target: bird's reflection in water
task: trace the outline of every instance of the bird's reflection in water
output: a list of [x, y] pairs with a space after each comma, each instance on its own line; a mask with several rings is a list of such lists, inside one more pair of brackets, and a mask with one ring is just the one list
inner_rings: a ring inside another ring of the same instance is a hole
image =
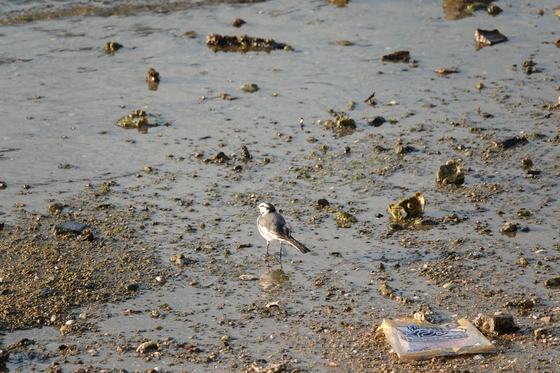
[[258, 284], [262, 291], [267, 292], [282, 292], [286, 290], [292, 286], [289, 275], [285, 273], [282, 269], [278, 269], [274, 270], [270, 268], [268, 268], [267, 272], [261, 275]]

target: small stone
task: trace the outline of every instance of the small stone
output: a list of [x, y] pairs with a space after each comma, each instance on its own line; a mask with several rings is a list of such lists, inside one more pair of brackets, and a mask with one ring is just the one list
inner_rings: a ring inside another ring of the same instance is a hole
[[223, 152], [218, 152], [213, 158], [214, 162], [219, 163], [224, 163], [230, 161], [230, 158]]
[[238, 86], [243, 92], [249, 93], [253, 93], [259, 90], [259, 87], [255, 84], [245, 84]]
[[516, 232], [518, 229], [518, 224], [514, 222], [506, 222], [502, 228], [501, 227], [500, 232]]
[[105, 45], [105, 51], [108, 53], [113, 53], [118, 50], [124, 47], [120, 44], [115, 42], [107, 42]]
[[53, 215], [60, 212], [63, 208], [63, 205], [60, 203], [53, 203], [48, 207], [47, 212], [52, 215]]
[[329, 201], [327, 200], [328, 199], [322, 198], [317, 201], [318, 206], [322, 208], [325, 207], [329, 206]]
[[335, 216], [335, 220], [337, 221], [337, 225], [341, 227], [345, 227], [346, 228], [357, 222], [357, 219], [352, 215], [348, 213], [343, 211], [339, 211]]
[[239, 18], [238, 18], [234, 19], [234, 20], [231, 25], [234, 27], [240, 28], [238, 27], [240, 27], [244, 24], [246, 24], [247, 23], [243, 20]]
[[335, 119], [335, 124], [340, 127], [351, 128], [356, 128], [356, 124], [355, 120], [349, 117], [341, 117]]
[[539, 328], [535, 330], [534, 331], [534, 336], [538, 338], [544, 336], [548, 334], [548, 330], [545, 328]]
[[453, 161], [448, 161], [444, 166], [440, 166], [436, 174], [436, 182], [444, 184], [455, 184], [459, 185], [464, 183], [465, 179], [465, 175], [458, 164]]
[[380, 126], [387, 121], [384, 117], [380, 116], [378, 116], [368, 119], [368, 124], [374, 126], [374, 127], [378, 127]]
[[149, 351], [156, 351], [159, 349], [159, 345], [156, 342], [152, 341], [148, 341], [150, 342], [145, 342], [141, 344], [140, 345], [136, 350], [136, 352], [141, 353], [143, 353]]
[[517, 303], [517, 307], [520, 309], [533, 309], [537, 303], [534, 299], [524, 299], [526, 300], [522, 300]]
[[64, 222], [59, 224], [54, 227], [53, 230], [54, 235], [69, 234], [80, 234], [88, 227], [84, 224], [73, 221], [66, 221]]
[[393, 294], [393, 290], [390, 286], [386, 284], [382, 284], [377, 290], [383, 295], [385, 296], [389, 296]]
[[551, 278], [544, 281], [544, 285], [547, 287], [559, 287], [560, 285], [560, 277], [555, 277], [557, 278]]
[[499, 335], [511, 333], [517, 331], [519, 328], [514, 322], [512, 315], [504, 314], [489, 316], [479, 314], [477, 318], [474, 320], [474, 324], [483, 331], [492, 334]]

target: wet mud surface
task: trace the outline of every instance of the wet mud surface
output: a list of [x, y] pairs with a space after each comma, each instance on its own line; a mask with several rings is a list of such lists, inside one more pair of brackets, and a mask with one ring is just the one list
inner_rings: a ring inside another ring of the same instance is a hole
[[[167, 371], [171, 372], [260, 371], [448, 372], [557, 371], [560, 336], [560, 289], [551, 286], [560, 271], [558, 188], [558, 49], [551, 43], [558, 18], [547, 3], [500, 5], [503, 11], [494, 17], [481, 10], [451, 21], [448, 0], [438, 4], [352, 1], [341, 7], [324, 2], [267, 2], [243, 5], [203, 4], [193, 9], [110, 17], [71, 17], [0, 28], [2, 85], [13, 87], [0, 111], [8, 121], [0, 138], [0, 251], [1, 349], [11, 352], [4, 369], [11, 372]], [[502, 335], [486, 334], [498, 350], [493, 354], [435, 358], [419, 362], [399, 362], [384, 338], [375, 332], [384, 318], [412, 317], [438, 323], [496, 313], [511, 314], [519, 329]], [[306, 255], [287, 245], [279, 263], [277, 242], [271, 242], [271, 257], [265, 257], [266, 242], [257, 231], [256, 222], [259, 202], [271, 202], [291, 225], [293, 236], [312, 251]], [[238, 53], [209, 50], [204, 42], [207, 35], [245, 34], [288, 43], [293, 50]], [[166, 125], [131, 132], [114, 124], [135, 109], [165, 118]], [[423, 214], [396, 220], [388, 208], [420, 193], [424, 199]], [[475, 29], [499, 29], [509, 41], [475, 50]], [[53, 235], [53, 226], [68, 220], [84, 223], [93, 235]], [[148, 88], [145, 79], [149, 67], [162, 74], [157, 91]], [[404, 49], [411, 54], [407, 62], [383, 62], [382, 57]], [[109, 56], [103, 49], [107, 40], [124, 46]], [[437, 172], [450, 161], [461, 177]], [[237, 16], [244, 20], [242, 32], [230, 25]], [[247, 92], [238, 87], [258, 84], [258, 90]], [[48, 210], [53, 203], [60, 203], [63, 210]], [[180, 36], [195, 29], [194, 38]]]

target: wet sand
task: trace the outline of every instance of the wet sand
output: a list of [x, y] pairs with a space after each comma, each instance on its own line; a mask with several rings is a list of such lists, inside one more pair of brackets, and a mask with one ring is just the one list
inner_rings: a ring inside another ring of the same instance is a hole
[[[0, 297], [38, 302], [39, 322], [33, 313], [3, 326], [2, 348], [12, 350], [6, 366], [9, 371], [145, 371], [152, 369], [174, 372], [254, 371], [253, 363], [282, 364], [277, 371], [416, 371], [555, 371], [558, 359], [560, 303], [558, 289], [546, 287], [544, 281], [558, 276], [558, 65], [554, 29], [558, 19], [546, 2], [510, 6], [496, 2], [504, 11], [495, 18], [482, 11], [458, 20], [447, 19], [441, 3], [352, 1], [344, 8], [321, 2], [269, 2], [240, 5], [204, 5], [178, 11], [161, 11], [103, 17], [80, 16], [4, 26], [0, 30], [2, 82], [2, 132], [0, 139], [0, 214], [3, 263], [0, 285]], [[496, 354], [435, 359], [412, 363], [399, 362], [384, 338], [374, 333], [384, 318], [416, 317], [440, 323], [499, 311], [513, 315], [520, 331], [502, 336], [487, 336], [497, 348]], [[265, 258], [266, 243], [256, 229], [257, 205], [264, 200], [273, 203], [291, 224], [294, 236], [313, 251], [306, 255], [285, 247], [282, 266], [275, 257]], [[239, 53], [212, 52], [205, 44], [205, 36], [211, 34], [260, 36], [290, 45], [294, 50]], [[386, 206], [421, 191], [427, 202], [422, 219], [392, 220]], [[116, 121], [138, 109], [160, 116], [165, 124], [144, 132], [116, 127]], [[52, 237], [52, 226], [67, 219], [88, 223], [96, 239], [91, 242], [72, 237]], [[102, 271], [104, 281], [95, 281], [59, 275], [64, 270], [95, 274], [91, 266], [79, 269], [81, 254], [88, 252], [86, 263], [107, 262], [120, 267], [122, 272]], [[465, 172], [464, 185], [437, 186], [435, 172], [449, 160], [455, 160]], [[474, 29], [499, 29], [509, 41], [475, 50]], [[329, 109], [345, 112], [357, 122], [355, 131], [339, 131], [331, 126]], [[382, 55], [409, 49], [411, 62], [383, 63]], [[357, 222], [344, 229], [333, 219], [340, 210], [355, 215]], [[158, 91], [149, 90], [145, 77], [150, 66], [161, 74]], [[507, 235], [499, 231], [506, 222], [516, 222], [523, 231]], [[104, 52], [105, 42], [117, 42], [125, 46], [110, 56]], [[39, 247], [45, 250], [45, 261], [26, 262]], [[518, 135], [526, 139], [507, 149], [499, 144]], [[143, 342], [157, 342], [158, 349], [135, 352]], [[246, 94], [237, 86], [257, 83], [259, 91]], [[59, 214], [48, 214], [48, 206], [58, 202], [65, 206]], [[393, 289], [393, 296], [381, 295], [377, 289], [385, 283]], [[223, 151], [231, 160], [218, 164], [211, 158]], [[90, 296], [79, 297], [79, 306], [67, 300], [85, 289]], [[537, 64], [529, 75], [522, 65], [531, 58]], [[247, 146], [254, 159], [242, 160], [241, 145]], [[229, 25], [236, 17], [248, 22], [239, 29]], [[434, 69], [455, 69], [459, 72], [441, 76]], [[176, 266], [170, 259], [182, 253], [183, 266]], [[388, 120], [380, 125], [370, 124], [377, 115]], [[363, 102], [375, 91], [375, 106]], [[4, 320], [18, 316], [6, 307]], [[180, 36], [191, 29], [197, 32], [194, 38]], [[317, 205], [321, 197], [329, 201], [327, 208]], [[522, 162], [529, 157], [534, 165], [524, 168]], [[59, 259], [67, 268], [53, 270]], [[95, 207], [110, 202], [109, 211]], [[221, 99], [222, 92], [236, 100]]]

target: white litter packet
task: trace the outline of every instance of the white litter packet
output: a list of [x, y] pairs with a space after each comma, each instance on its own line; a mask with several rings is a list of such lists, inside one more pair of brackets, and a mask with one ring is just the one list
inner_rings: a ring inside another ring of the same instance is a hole
[[390, 320], [384, 319], [377, 331], [382, 331], [390, 344], [401, 360], [417, 360], [428, 359], [437, 356], [494, 352], [495, 348], [474, 325], [464, 318], [450, 323], [438, 325], [423, 321], [407, 318]]

